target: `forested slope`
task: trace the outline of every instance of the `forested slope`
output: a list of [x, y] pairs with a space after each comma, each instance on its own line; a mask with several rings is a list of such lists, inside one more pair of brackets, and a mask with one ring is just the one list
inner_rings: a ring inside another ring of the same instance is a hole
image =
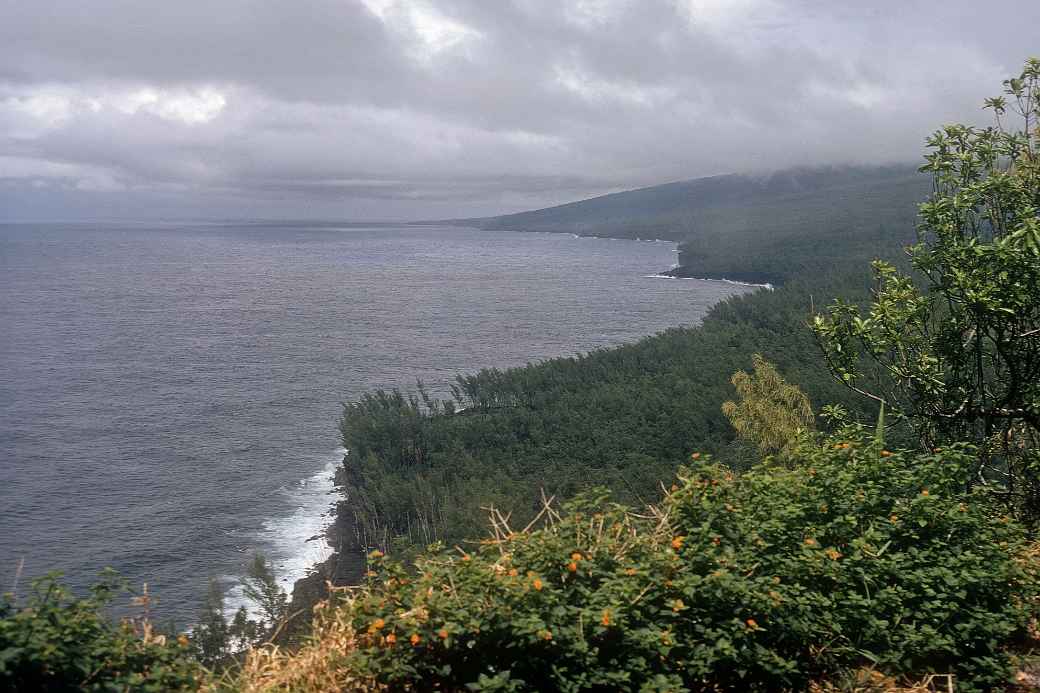
[[[341, 428], [349, 454], [344, 467], [352, 511], [366, 543], [374, 546], [421, 545], [437, 540], [453, 543], [480, 536], [485, 523], [482, 508], [493, 504], [521, 520], [537, 510], [541, 492], [566, 498], [592, 485], [607, 485], [619, 500], [640, 503], [652, 499], [693, 451], [715, 452], [732, 465], [747, 465], [754, 455], [738, 446], [719, 405], [734, 394], [728, 378], [737, 370], [749, 368], [753, 353], [761, 353], [811, 396], [815, 409], [825, 403], [840, 403], [868, 418], [873, 415], [860, 398], [853, 397], [827, 373], [807, 323], [814, 301], [825, 302], [838, 295], [858, 300], [867, 297], [869, 260], [877, 256], [899, 258], [902, 246], [912, 240], [916, 201], [925, 197], [925, 181], [904, 169], [798, 172], [755, 183], [757, 192], [744, 207], [726, 196], [749, 183], [730, 177], [694, 181], [693, 189], [719, 190], [723, 202], [707, 210], [705, 199], [690, 195], [718, 231], [692, 233], [681, 257], [700, 263], [677, 270], [679, 274], [704, 274], [708, 263], [734, 277], [745, 267], [781, 287], [727, 300], [715, 307], [699, 327], [670, 330], [631, 345], [504, 371], [488, 370], [459, 378], [454, 402], [433, 402], [420, 394], [374, 393], [346, 406]], [[570, 206], [551, 218], [574, 220], [581, 205], [591, 205], [590, 219], [608, 213], [617, 196]], [[663, 186], [630, 194], [657, 200], [680, 189]], [[697, 256], [692, 248], [711, 249]]]
[[679, 275], [775, 283], [837, 261], [844, 262], [879, 253], [905, 242], [916, 204], [929, 192], [929, 180], [908, 166], [793, 169], [760, 176], [726, 175], [685, 181], [607, 195], [564, 205], [511, 215], [465, 221], [479, 227], [523, 231], [547, 231], [627, 238], [663, 238], [681, 241]]

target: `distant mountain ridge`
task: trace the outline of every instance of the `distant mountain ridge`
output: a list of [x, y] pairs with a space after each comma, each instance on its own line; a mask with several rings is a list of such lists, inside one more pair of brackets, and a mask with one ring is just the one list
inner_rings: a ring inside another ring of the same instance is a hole
[[781, 283], [793, 273], [807, 271], [806, 263], [833, 265], [849, 258], [885, 252], [913, 240], [916, 207], [930, 192], [930, 179], [910, 164], [874, 167], [854, 166], [790, 169], [762, 175], [727, 174], [642, 188], [527, 212], [460, 221], [480, 228], [525, 231], [562, 232], [593, 236], [672, 240], [680, 242], [679, 267], [671, 272], [676, 275]]

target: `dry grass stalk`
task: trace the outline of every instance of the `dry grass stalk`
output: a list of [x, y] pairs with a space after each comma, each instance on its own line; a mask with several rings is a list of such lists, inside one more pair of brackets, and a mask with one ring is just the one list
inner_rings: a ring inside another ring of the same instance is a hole
[[344, 663], [347, 656], [356, 649], [355, 633], [343, 611], [324, 601], [315, 607], [314, 637], [296, 652], [289, 652], [271, 644], [251, 651], [244, 662], [236, 687], [242, 693], [322, 693], [334, 691], [381, 691], [386, 689], [372, 681], [357, 677]]

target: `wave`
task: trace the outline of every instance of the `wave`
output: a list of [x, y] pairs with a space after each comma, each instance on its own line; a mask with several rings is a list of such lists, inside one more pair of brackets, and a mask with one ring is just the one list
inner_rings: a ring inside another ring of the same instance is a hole
[[[289, 514], [272, 517], [265, 521], [257, 534], [257, 543], [268, 559], [282, 588], [291, 596], [294, 583], [307, 575], [314, 566], [326, 560], [333, 551], [326, 541], [325, 532], [334, 520], [335, 504], [335, 474], [347, 451], [342, 446], [326, 458], [322, 469], [294, 486], [282, 490], [291, 510]], [[242, 605], [255, 617], [255, 606], [243, 593], [240, 576], [223, 576], [222, 582], [232, 585], [225, 595], [225, 612], [230, 619]]]

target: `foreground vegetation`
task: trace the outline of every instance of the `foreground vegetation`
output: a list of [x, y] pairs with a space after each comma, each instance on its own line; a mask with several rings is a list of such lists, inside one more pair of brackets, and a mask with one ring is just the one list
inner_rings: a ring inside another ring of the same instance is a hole
[[[950, 673], [960, 691], [1003, 689], [1035, 634], [1040, 607], [1040, 550], [1030, 539], [1040, 527], [1040, 145], [1040, 61], [1034, 60], [987, 105], [999, 115], [995, 129], [947, 126], [932, 138], [925, 168], [936, 183], [907, 264], [874, 262], [875, 290], [867, 294], [849, 274], [786, 281], [782, 289], [726, 301], [697, 329], [672, 331], [629, 347], [459, 379], [454, 402], [435, 402], [424, 394], [375, 393], [345, 408], [346, 474], [361, 531], [376, 545], [362, 585], [341, 589], [320, 606], [312, 638], [286, 651], [257, 641], [275, 636], [286, 619], [286, 601], [258, 562], [251, 585], [268, 618], [234, 632], [249, 633], [246, 652], [225, 652], [222, 617], [202, 622], [195, 638], [166, 638], [144, 621], [112, 621], [100, 615], [115, 588], [103, 584], [90, 599], [73, 599], [52, 581], [38, 582], [27, 601], [8, 595], [0, 606], [0, 685], [22, 689], [316, 691], [341, 690], [838, 690], [866, 670], [881, 678]], [[805, 298], [844, 295], [808, 326]], [[207, 673], [189, 653], [203, 657], [226, 669], [220, 679]], [[1005, 129], [1004, 116], [1018, 109], [1025, 130]], [[490, 539], [478, 528], [481, 505], [492, 522]], [[555, 503], [538, 488], [570, 500]]]
[[[765, 465], [740, 475], [702, 455], [681, 471], [676, 483], [654, 507], [634, 509], [608, 502], [606, 491], [587, 494], [562, 506], [544, 505], [536, 531], [514, 531], [501, 513], [492, 514], [493, 537], [451, 552], [431, 551], [410, 568], [376, 553], [365, 586], [329, 608], [325, 628], [349, 635], [349, 647], [340, 653], [339, 675], [389, 687], [491, 690], [802, 690], [819, 677], [833, 678], [865, 665], [896, 672], [955, 672], [961, 690], [987, 689], [1008, 679], [1010, 666], [1005, 644], [1024, 634], [1037, 605], [1037, 577], [1024, 560], [1023, 529], [964, 486], [974, 459], [973, 450], [957, 448], [930, 454], [886, 451], [870, 437], [857, 433], [840, 439], [802, 441], [788, 465]], [[287, 672], [266, 654], [252, 661], [250, 675], [272, 683]], [[314, 670], [293, 670], [285, 689], [294, 689]]]

